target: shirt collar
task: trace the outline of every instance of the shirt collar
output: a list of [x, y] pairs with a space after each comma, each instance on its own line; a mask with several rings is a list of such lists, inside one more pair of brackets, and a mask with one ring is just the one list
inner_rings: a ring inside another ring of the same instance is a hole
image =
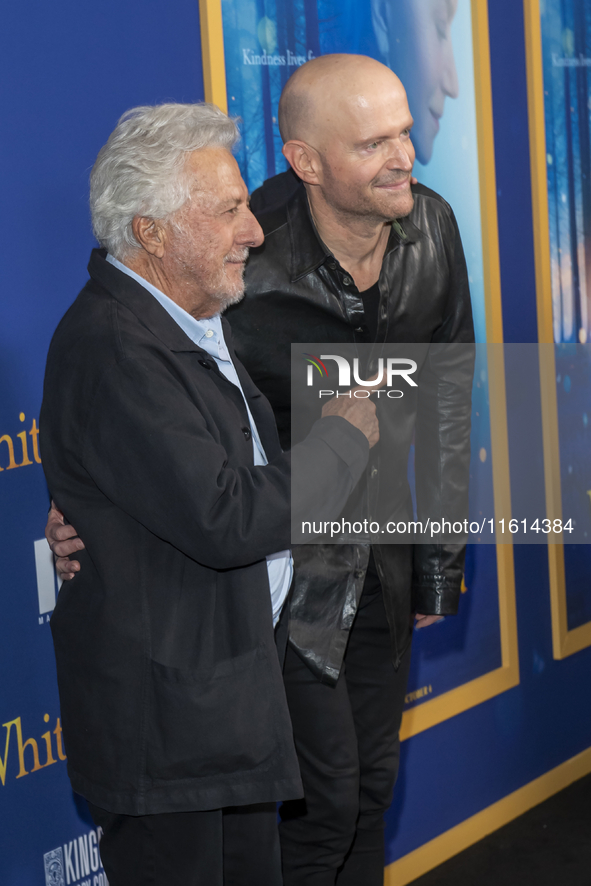
[[108, 253], [105, 260], [134, 279], [156, 299], [193, 342], [212, 356], [223, 361], [231, 361], [225, 342], [222, 328], [221, 317], [219, 313], [210, 318], [197, 320], [155, 286]]

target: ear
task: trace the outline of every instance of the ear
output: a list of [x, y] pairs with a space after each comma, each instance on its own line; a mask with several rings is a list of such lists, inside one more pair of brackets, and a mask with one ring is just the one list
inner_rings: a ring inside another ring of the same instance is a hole
[[162, 258], [165, 252], [166, 238], [165, 230], [159, 221], [147, 217], [139, 216], [135, 216], [132, 221], [132, 230], [135, 238], [140, 246], [148, 253], [158, 258]]
[[388, 14], [384, 0], [371, 0], [371, 13], [373, 28], [379, 51], [386, 63], [388, 65], [389, 55]]
[[299, 178], [309, 184], [318, 184], [320, 180], [321, 161], [318, 152], [313, 148], [304, 142], [297, 140], [289, 140], [284, 145], [282, 150], [284, 155]]

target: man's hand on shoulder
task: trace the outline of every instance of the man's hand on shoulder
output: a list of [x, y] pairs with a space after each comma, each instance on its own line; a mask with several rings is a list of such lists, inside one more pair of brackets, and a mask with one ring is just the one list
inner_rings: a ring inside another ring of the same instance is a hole
[[69, 555], [73, 554], [85, 547], [81, 539], [77, 537], [77, 532], [73, 526], [65, 524], [63, 513], [58, 509], [52, 501], [45, 532], [45, 536], [56, 559], [56, 570], [60, 579], [64, 581], [71, 580], [80, 569], [80, 562], [68, 559]]

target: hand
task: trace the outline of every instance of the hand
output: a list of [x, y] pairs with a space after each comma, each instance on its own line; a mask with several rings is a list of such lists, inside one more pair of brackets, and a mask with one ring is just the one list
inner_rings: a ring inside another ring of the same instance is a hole
[[444, 616], [432, 615], [425, 615], [417, 613], [415, 616], [415, 629], [419, 629], [427, 627], [440, 621], [444, 620]]
[[64, 516], [52, 501], [45, 532], [45, 536], [56, 559], [56, 568], [59, 578], [63, 581], [71, 580], [80, 569], [80, 563], [75, 560], [67, 559], [69, 555], [85, 548], [81, 539], [77, 537], [77, 533], [74, 527], [70, 525], [64, 525]]
[[325, 404], [322, 409], [322, 417], [333, 415], [338, 415], [344, 418], [360, 430], [367, 437], [370, 449], [379, 441], [379, 425], [377, 420], [375, 403], [371, 401], [369, 397], [355, 398], [355, 391], [363, 388], [353, 388], [350, 397], [334, 397]]
[[415, 185], [418, 183], [418, 179], [413, 176], [412, 176], [410, 180], [411, 185]]

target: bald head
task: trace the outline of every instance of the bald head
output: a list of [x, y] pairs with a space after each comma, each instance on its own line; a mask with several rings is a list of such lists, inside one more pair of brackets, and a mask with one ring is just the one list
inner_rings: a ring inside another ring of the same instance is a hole
[[342, 114], [358, 107], [362, 109], [368, 105], [374, 95], [384, 90], [405, 95], [404, 88], [398, 77], [386, 66], [367, 56], [340, 54], [330, 54], [313, 59], [297, 69], [285, 86], [280, 99], [278, 116], [279, 128], [283, 141], [300, 140], [318, 146], [323, 143], [325, 135], [333, 131]]
[[312, 211], [318, 213], [320, 205], [341, 219], [367, 219], [369, 226], [406, 215], [412, 210], [413, 200], [410, 183], [414, 154], [411, 137], [412, 119], [403, 85], [387, 66], [365, 56], [334, 54], [319, 57], [300, 67], [288, 81], [282, 95], [279, 110], [279, 123], [284, 142], [283, 153], [298, 177], [305, 183]]

